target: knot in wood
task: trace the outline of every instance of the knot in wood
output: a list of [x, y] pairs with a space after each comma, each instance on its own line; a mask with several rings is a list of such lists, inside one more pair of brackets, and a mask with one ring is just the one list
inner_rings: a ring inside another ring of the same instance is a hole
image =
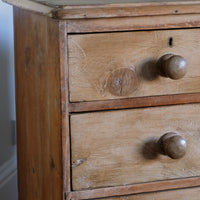
[[121, 68], [117, 69], [112, 72], [111, 73], [108, 79], [108, 83], [107, 87], [108, 87], [110, 93], [117, 96], [127, 96], [137, 90], [139, 83], [137, 75], [134, 69], [128, 68]]

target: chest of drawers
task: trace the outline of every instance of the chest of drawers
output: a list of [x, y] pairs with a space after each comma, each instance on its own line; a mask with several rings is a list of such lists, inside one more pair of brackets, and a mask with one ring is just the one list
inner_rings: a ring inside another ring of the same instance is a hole
[[137, 200], [200, 200], [200, 103], [200, 1], [116, 0], [104, 0], [100, 2], [96, 0], [62, 0], [58, 1], [42, 0], [4, 0], [14, 6], [15, 58], [16, 89], [17, 121], [19, 200], [67, 200], [90, 199]]

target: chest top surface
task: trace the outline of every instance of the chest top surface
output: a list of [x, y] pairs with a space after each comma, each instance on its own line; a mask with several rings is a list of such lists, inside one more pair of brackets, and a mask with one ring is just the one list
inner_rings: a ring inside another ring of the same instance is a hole
[[198, 0], [144, 0], [56, 0], [58, 1], [52, 0], [2, 0], [16, 7], [17, 7], [50, 16], [51, 17], [59, 19], [84, 19], [91, 18], [95, 19], [100, 18], [126, 17], [132, 17], [154, 15], [168, 15], [174, 14], [178, 15], [183, 14], [200, 14], [200, 1]]
[[[52, 6], [58, 6], [75, 5], [89, 5], [93, 4], [94, 5], [107, 4], [111, 4], [128, 3], [139, 3], [156, 2], [187, 2], [191, 2], [191, 0], [56, 0], [58, 1], [52, 0], [32, 0], [31, 1]], [[26, 0], [24, 2], [28, 1], [27, 2], [31, 0]]]

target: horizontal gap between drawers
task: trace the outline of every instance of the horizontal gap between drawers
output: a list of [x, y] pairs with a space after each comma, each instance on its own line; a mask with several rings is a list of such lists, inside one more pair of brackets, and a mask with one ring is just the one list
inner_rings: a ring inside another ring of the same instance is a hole
[[152, 107], [156, 106], [173, 105], [183, 104], [196, 103], [200, 103], [200, 93], [196, 93], [194, 94], [187, 94], [167, 95], [159, 96], [143, 97], [133, 98], [121, 99], [113, 100], [95, 101], [81, 102], [77, 102], [69, 103], [69, 112], [72, 113], [88, 112], [112, 110], [116, 110], [134, 108]]
[[90, 190], [83, 190], [70, 192], [67, 196], [68, 198], [66, 199], [88, 199], [99, 198], [108, 197], [119, 196], [135, 194], [159, 191], [162, 191], [176, 189], [189, 188], [193, 187], [200, 186], [200, 177], [195, 177], [191, 178], [175, 179], [172, 180], [151, 182], [139, 184], [130, 185], [126, 186], [119, 186], [113, 187], [101, 188]]
[[[124, 33], [131, 32], [144, 32], [159, 31], [166, 31], [166, 29], [160, 28], [156, 28], [152, 30], [153, 29], [145, 29], [145, 28], [141, 30], [127, 30], [115, 31], [95, 32], [96, 33], [92, 32], [84, 32], [78, 33], [74, 32], [76, 33], [71, 32], [73, 33], [68, 33], [68, 35], [92, 35], [97, 34], [95, 35], [99, 34], [112, 33], [122, 33], [126, 32]], [[195, 29], [199, 29], [200, 27], [180, 27], [176, 28], [176, 27], [174, 28], [167, 28], [167, 30], [182, 30]]]

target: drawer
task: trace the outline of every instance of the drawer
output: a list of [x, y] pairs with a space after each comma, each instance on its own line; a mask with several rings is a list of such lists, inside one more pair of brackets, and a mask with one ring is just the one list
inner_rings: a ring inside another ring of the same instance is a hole
[[160, 192], [149, 193], [145, 194], [133, 195], [120, 197], [112, 198], [105, 198], [108, 200], [199, 200], [200, 198], [200, 188], [192, 188], [188, 189], [183, 189], [170, 191]]
[[[72, 183], [73, 190], [87, 189], [114, 186], [127, 185], [131, 184], [173, 179], [200, 176], [200, 151], [199, 147], [200, 141], [200, 120], [199, 116], [200, 110], [200, 104], [189, 104], [185, 105], [168, 106], [140, 109], [136, 109], [102, 112], [75, 114], [71, 115], [71, 155]], [[180, 134], [187, 142], [187, 148], [186, 153], [181, 159], [173, 159], [165, 155], [158, 153], [157, 148], [158, 140], [163, 134], [169, 132], [174, 132]]]
[[[159, 95], [178, 94], [195, 93], [200, 92], [200, 72], [199, 68], [200, 58], [200, 29], [181, 29], [179, 30], [145, 31], [127, 32], [108, 33], [90, 34], [77, 34], [68, 36], [69, 77], [70, 102], [102, 100], [135, 97], [154, 96]], [[186, 75], [183, 78], [176, 80], [161, 76], [156, 64], [159, 58], [167, 53], [171, 53], [177, 55], [181, 55], [187, 62], [188, 67]]]

